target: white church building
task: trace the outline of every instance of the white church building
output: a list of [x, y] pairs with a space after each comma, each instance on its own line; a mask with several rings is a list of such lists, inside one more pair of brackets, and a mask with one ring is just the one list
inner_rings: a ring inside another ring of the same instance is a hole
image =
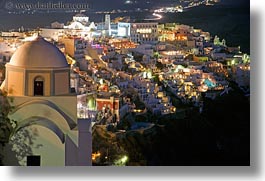
[[92, 137], [90, 120], [86, 119], [78, 119], [77, 114], [77, 96], [70, 92], [70, 68], [63, 53], [55, 46], [41, 37], [37, 37], [35, 40], [25, 43], [16, 50], [9, 63], [6, 64], [6, 76], [5, 80], [1, 86], [2, 90], [6, 91], [11, 105], [15, 107], [9, 114], [9, 118], [18, 122], [13, 136], [16, 136], [17, 131], [26, 128], [34, 128], [38, 133], [35, 141], [42, 144], [40, 147], [32, 147], [33, 155], [26, 155], [30, 156], [38, 155], [40, 159], [40, 166], [88, 166], [92, 164], [91, 158], [92, 150]]
[[86, 40], [90, 40], [93, 36], [94, 32], [95, 34], [96, 27], [94, 23], [89, 21], [89, 17], [81, 13], [79, 14], [74, 15], [72, 20], [69, 24], [65, 25], [55, 22], [50, 25], [52, 25], [51, 28], [41, 28], [40, 31], [41, 31], [40, 34], [41, 36], [47, 38], [51, 38], [57, 41], [58, 41], [60, 37], [67, 35], [75, 36], [73, 35], [75, 35], [82, 38]]

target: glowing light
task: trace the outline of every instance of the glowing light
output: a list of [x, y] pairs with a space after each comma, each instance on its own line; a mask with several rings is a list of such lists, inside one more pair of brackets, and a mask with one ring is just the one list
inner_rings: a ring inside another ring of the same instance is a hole
[[152, 77], [152, 72], [148, 72], [147, 75], [147, 76], [150, 80]]
[[128, 159], [128, 157], [127, 156], [123, 156], [125, 157], [121, 158], [122, 163], [126, 163]]
[[103, 48], [100, 44], [92, 44], [91, 47], [94, 48], [98, 49]]
[[97, 159], [97, 158], [101, 156], [100, 152], [95, 152], [97, 153], [92, 153], [92, 159], [93, 161]]
[[38, 34], [33, 34], [33, 36], [24, 38], [23, 42], [24, 41], [32, 41], [36, 40], [36, 39], [38, 36]]
[[140, 34], [148, 33], [152, 33], [152, 29], [146, 29], [148, 28], [144, 29], [137, 29], [137, 33], [142, 33]]
[[126, 156], [124, 156], [121, 158], [115, 161], [114, 164], [117, 166], [125, 166], [125, 165], [129, 158], [127, 157], [129, 156], [124, 155]]
[[99, 81], [102, 86], [104, 84], [103, 79], [99, 79], [101, 80]]
[[163, 16], [159, 14], [155, 13], [151, 14], [156, 17], [148, 19], [143, 19], [146, 20], [159, 20], [163, 18]]

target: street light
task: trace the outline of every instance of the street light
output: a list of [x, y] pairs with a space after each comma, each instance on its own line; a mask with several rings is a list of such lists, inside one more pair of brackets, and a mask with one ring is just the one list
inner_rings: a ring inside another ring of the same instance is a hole
[[121, 162], [124, 164], [127, 162], [128, 158], [126, 155], [121, 158]]

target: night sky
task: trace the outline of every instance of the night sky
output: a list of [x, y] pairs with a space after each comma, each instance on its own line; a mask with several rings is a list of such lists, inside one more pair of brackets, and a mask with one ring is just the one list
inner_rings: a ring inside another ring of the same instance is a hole
[[[191, 25], [197, 28], [201, 28], [205, 31], [208, 31], [215, 35], [219, 35], [227, 40], [228, 43], [232, 46], [236, 46], [241, 45], [244, 52], [249, 53], [250, 51], [249, 44], [250, 46], [250, 40], [249, 36], [250, 32], [250, 0], [220, 0], [222, 2], [213, 7], [196, 7], [184, 13], [170, 14], [165, 15], [166, 17], [162, 19], [159, 23], [173, 22]], [[96, 11], [119, 9], [134, 9], [138, 7], [152, 9], [163, 6], [166, 6], [179, 1], [177, 0], [148, 0], [142, 1], [138, 0], [137, 4], [124, 5], [125, 0], [37, 0], [0, 0], [0, 31], [6, 31], [12, 29], [16, 29], [22, 26], [26, 28], [47, 27], [53, 22], [57, 21], [62, 23], [66, 23], [70, 21], [75, 13], [47, 13], [23, 14], [9, 14], [4, 7], [5, 3], [10, 1], [13, 2], [29, 2], [33, 3], [40, 2], [54, 2], [77, 3], [89, 3], [92, 8], [85, 13], [90, 17], [90, 21], [98, 22], [102, 21], [105, 15], [101, 14], [92, 14]], [[135, 17], [142, 19], [151, 14], [148, 12], [146, 13], [116, 14], [112, 14], [111, 17], [114, 18], [118, 16], [129, 16], [133, 19]]]

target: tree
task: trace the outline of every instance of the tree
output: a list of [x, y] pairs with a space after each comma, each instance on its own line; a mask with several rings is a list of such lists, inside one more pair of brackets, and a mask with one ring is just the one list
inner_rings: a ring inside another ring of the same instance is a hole
[[4, 144], [8, 142], [10, 136], [14, 126], [16, 125], [16, 122], [8, 118], [8, 115], [12, 108], [12, 106], [10, 105], [5, 93], [1, 91], [0, 92], [0, 140], [1, 144]]
[[[16, 122], [14, 120], [10, 120], [8, 117], [8, 115], [12, 108], [12, 106], [10, 105], [6, 95], [7, 95], [6, 93], [0, 90], [0, 143], [2, 147], [9, 142], [10, 137], [13, 131], [15, 126], [16, 126]], [[0, 165], [3, 165], [2, 161], [3, 155], [0, 151]]]
[[[1, 148], [7, 147], [9, 152], [12, 152], [14, 159], [21, 165], [26, 165], [26, 157], [33, 154], [32, 147], [38, 148], [37, 147], [43, 146], [40, 144], [35, 144], [36, 136], [38, 136], [38, 133], [36, 129], [35, 130], [31, 128], [22, 128], [15, 132], [15, 131], [17, 127], [17, 122], [8, 118], [8, 114], [15, 108], [10, 105], [10, 101], [13, 101], [7, 97], [7, 93], [0, 90], [0, 141], [1, 147], [0, 151], [4, 150]], [[1, 151], [0, 153], [0, 165], [3, 165], [3, 159], [5, 156]], [[9, 156], [10, 157], [11, 153]]]

